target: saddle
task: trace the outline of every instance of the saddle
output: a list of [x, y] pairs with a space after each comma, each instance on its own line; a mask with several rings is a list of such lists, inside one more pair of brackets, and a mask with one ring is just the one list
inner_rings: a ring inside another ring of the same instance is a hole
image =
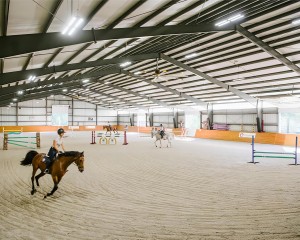
[[50, 174], [50, 172], [51, 174], [50, 169], [53, 163], [57, 160], [58, 156], [53, 158], [53, 160], [51, 160], [49, 156], [45, 155], [44, 156], [42, 162], [44, 162], [46, 164], [46, 168], [49, 169], [49, 172], [46, 173]]

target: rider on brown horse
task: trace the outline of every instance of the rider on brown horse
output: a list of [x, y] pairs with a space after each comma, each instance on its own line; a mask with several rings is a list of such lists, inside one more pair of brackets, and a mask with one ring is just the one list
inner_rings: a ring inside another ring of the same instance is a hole
[[56, 157], [57, 153], [59, 153], [60, 149], [59, 151], [60, 146], [64, 153], [65, 151], [65, 150], [63, 142], [63, 137], [65, 132], [64, 129], [61, 128], [57, 130], [58, 136], [57, 138], [53, 140], [53, 143], [49, 150], [48, 154], [48, 158], [46, 159], [45, 160], [46, 166], [45, 173], [49, 173], [49, 169], [53, 161]]

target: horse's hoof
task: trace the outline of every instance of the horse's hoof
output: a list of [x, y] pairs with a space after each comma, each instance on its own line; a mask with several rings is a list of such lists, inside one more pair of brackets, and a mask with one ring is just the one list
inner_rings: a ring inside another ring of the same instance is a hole
[[43, 199], [47, 198], [47, 195], [45, 195]]
[[35, 194], [34, 193], [33, 189], [31, 192], [31, 195]]

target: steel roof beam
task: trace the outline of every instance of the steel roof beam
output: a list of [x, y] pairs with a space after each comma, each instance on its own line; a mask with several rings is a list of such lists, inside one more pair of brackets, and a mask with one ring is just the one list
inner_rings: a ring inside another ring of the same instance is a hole
[[[4, 59], [0, 59], [0, 74], [4, 74], [3, 73], [4, 67]], [[1, 85], [2, 85], [1, 81], [0, 84]], [[0, 75], [0, 76], [1, 76], [2, 75]]]
[[121, 101], [127, 103], [125, 104], [131, 105], [139, 109], [146, 110], [146, 111], [149, 109], [141, 105], [135, 103], [131, 101], [126, 100], [123, 98], [118, 97], [120, 96], [113, 96], [109, 94], [107, 94], [103, 92], [93, 89], [90, 89], [88, 90], [94, 93], [98, 94], [111, 98], [116, 98]]
[[58, 54], [61, 53], [62, 49], [63, 51], [63, 47], [59, 48], [56, 50], [56, 51], [50, 58], [43, 66], [43, 68], [44, 68], [48, 67]]
[[[178, 25], [170, 26], [151, 27], [129, 28], [108, 29], [90, 30], [83, 30], [76, 32], [76, 37], [75, 35], [71, 37], [67, 35], [63, 35], [60, 33], [48, 33], [32, 34], [8, 36], [0, 36], [0, 45], [2, 49], [0, 53], [0, 58], [12, 56], [44, 50], [85, 43], [107, 40], [115, 40], [127, 38], [134, 38], [154, 36], [189, 34], [208, 32], [231, 31], [235, 30], [235, 25], [227, 25], [221, 28], [216, 26], [212, 23], [201, 23], [199, 24], [183, 26]], [[10, 47], [12, 46], [19, 46], [17, 47]]]
[[[85, 21], [85, 23], [84, 25], [88, 24], [88, 23], [97, 13], [108, 1], [109, 0], [103, 0], [96, 6], [88, 16]], [[92, 42], [86, 44], [74, 54], [71, 56], [66, 60], [65, 60], [63, 64], [66, 64], [70, 62], [82, 52], [87, 48], [93, 44]]]
[[42, 32], [45, 33], [47, 32], [52, 22], [55, 17], [56, 14], [64, 0], [58, 0], [57, 4], [54, 7], [50, 13], [50, 16], [45, 25], [43, 28]]
[[254, 105], [256, 105], [257, 101], [258, 100], [254, 98], [231, 86], [220, 81], [208, 75], [181, 62], [176, 60], [175, 59], [163, 54], [161, 54], [161, 58], [175, 65], [193, 73], [198, 76], [199, 76], [225, 89], [231, 92], [250, 103]]
[[[82, 86], [82, 83], [78, 82], [68, 82], [70, 83], [65, 83], [61, 85], [56, 85], [52, 86], [46, 85], [42, 85], [38, 87], [32, 87], [32, 86], [27, 89], [22, 88], [23, 94], [18, 96], [17, 91], [13, 91], [9, 93], [1, 95], [0, 100], [7, 100], [15, 98], [22, 99], [24, 96], [29, 95], [35, 93], [41, 92], [48, 91], [55, 89], [71, 88], [77, 86]], [[0, 90], [2, 90], [1, 88]]]
[[92, 72], [90, 73], [84, 73], [79, 75], [67, 77], [61, 77], [56, 79], [52, 79], [45, 81], [41, 81], [31, 82], [29, 83], [16, 86], [6, 87], [0, 89], [0, 96], [12, 93], [23, 90], [24, 91], [31, 88], [38, 87], [46, 85], [55, 84], [78, 81], [87, 78], [93, 79], [94, 78], [98, 78], [102, 76], [113, 74], [117, 74], [121, 72], [120, 68], [113, 68], [105, 70]]
[[300, 75], [300, 68], [285, 57], [280, 53], [257, 37], [246, 29], [239, 25], [237, 25], [236, 28], [237, 32], [238, 32], [243, 36], [250, 40], [253, 43], [264, 51], [272, 56], [278, 60], [283, 64], [293, 71], [299, 75]]
[[6, 84], [13, 83], [13, 82], [21, 80], [26, 79], [31, 75], [38, 76], [40, 76], [48, 74], [55, 74], [55, 73], [67, 71], [79, 69], [84, 69], [86, 68], [102, 66], [102, 65], [117, 64], [122, 63], [126, 61], [133, 61], [131, 62], [146, 60], [151, 59], [155, 59], [159, 57], [159, 53], [151, 53], [153, 54], [148, 54], [129, 56], [124, 57], [120, 58], [116, 58], [100, 60], [85, 62], [70, 64], [66, 64], [57, 66], [53, 66], [48, 68], [42, 68], [36, 69], [26, 70], [15, 72], [4, 73], [0, 75], [0, 84]]
[[30, 62], [32, 59], [34, 54], [32, 52], [28, 57], [25, 64], [24, 65], [22, 69], [22, 71], [25, 71], [30, 63]]
[[92, 19], [98, 12], [108, 1], [109, 0], [102, 0], [92, 11], [88, 16], [85, 21], [87, 23], [91, 21]]
[[132, 77], [148, 83], [155, 86], [160, 89], [162, 89], [168, 92], [170, 92], [181, 97], [186, 99], [196, 104], [206, 108], [207, 107], [207, 103], [199, 99], [193, 97], [184, 93], [182, 93], [176, 90], [163, 85], [158, 83], [152, 82], [152, 81], [140, 76], [135, 75], [130, 72], [127, 71], [122, 69], [121, 72], [121, 73]]
[[[93, 99], [103, 103], [114, 107], [115, 108], [125, 107], [129, 107], [130, 106], [126, 106], [125, 104], [125, 106], [114, 104], [116, 103], [110, 103], [109, 101], [100, 99], [96, 99], [96, 97], [91, 97], [91, 96], [84, 93], [78, 92], [71, 92], [77, 94], [80, 96], [81, 96]], [[113, 98], [112, 96], [109, 97]], [[89, 91], [91, 90], [90, 88]], [[82, 101], [84, 101], [83, 99]], [[129, 102], [128, 104], [130, 104]]]
[[7, 34], [8, 19], [9, 13], [10, 0], [4, 0], [3, 10], [2, 29], [2, 36], [6, 36]]
[[145, 94], [141, 94], [127, 89], [113, 84], [105, 84], [105, 86], [108, 86], [119, 90], [138, 97], [145, 98], [150, 101], [152, 101], [152, 102], [161, 106], [168, 107], [172, 107], [171, 105], [159, 100], [153, 99], [155, 98], [145, 96]]
[[[171, 0], [171, 1], [167, 3], [163, 6], [151, 14], [134, 25], [133, 28], [138, 27], [140, 27], [159, 14], [176, 3], [179, 0], [175, 1]], [[106, 57], [107, 55], [112, 54], [116, 51], [118, 51], [125, 46], [130, 44], [136, 41], [136, 39], [132, 39], [127, 42], [126, 43], [125, 45], [123, 44], [115, 49], [106, 54], [100, 58], [97, 59], [102, 59]], [[87, 61], [89, 59], [93, 57], [102, 51], [103, 51], [103, 49], [99, 49], [97, 50], [85, 58], [84, 57], [83, 61]], [[104, 45], [107, 47], [113, 44], [116, 41], [112, 41]]]
[[[56, 94], [61, 94], [61, 90], [50, 90], [50, 91], [34, 94], [29, 95], [25, 97], [25, 95], [21, 100], [22, 102], [30, 100], [38, 99], [39, 98], [48, 97], [49, 95]], [[11, 100], [5, 100], [1, 101], [0, 99], [0, 106], [6, 106], [10, 104]]]

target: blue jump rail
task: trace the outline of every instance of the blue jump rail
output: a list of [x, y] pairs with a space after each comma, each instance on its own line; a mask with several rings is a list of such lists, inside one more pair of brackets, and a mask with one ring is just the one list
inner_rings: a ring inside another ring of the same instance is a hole
[[[295, 143], [295, 151], [293, 152], [276, 152], [260, 151], [256, 151], [254, 145], [254, 136], [252, 136], [252, 161], [247, 163], [251, 163], [255, 164], [260, 162], [255, 162], [255, 157], [259, 157], [264, 158], [262, 157], [269, 158], [282, 158], [293, 159], [295, 160], [294, 164], [289, 164], [292, 165], [298, 165], [297, 160], [297, 154], [298, 140], [298, 136], [296, 136]], [[257, 154], [261, 154], [259, 153], [266, 154], [276, 154], [274, 155], [254, 155]], [[290, 155], [288, 156], [281, 156], [283, 155]]]

